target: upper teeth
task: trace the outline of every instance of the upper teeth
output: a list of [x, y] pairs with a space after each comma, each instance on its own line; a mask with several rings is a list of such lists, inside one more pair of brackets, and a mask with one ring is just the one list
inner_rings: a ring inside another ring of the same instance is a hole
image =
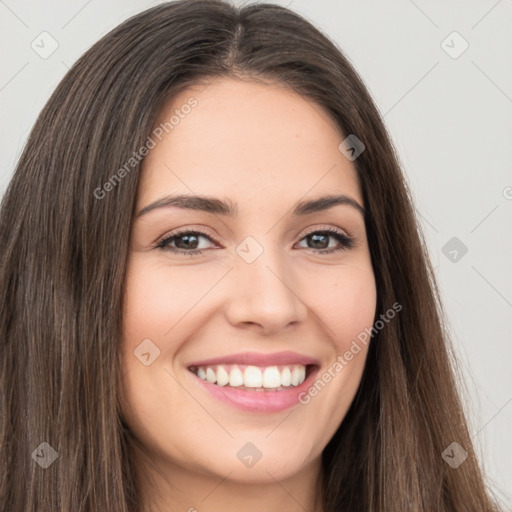
[[256, 366], [224, 365], [215, 365], [196, 368], [192, 370], [198, 377], [211, 383], [215, 383], [220, 386], [228, 385], [232, 387], [244, 386], [251, 388], [263, 388], [272, 389], [281, 387], [298, 386], [304, 382], [306, 375], [306, 366], [298, 365], [271, 366], [262, 368]]

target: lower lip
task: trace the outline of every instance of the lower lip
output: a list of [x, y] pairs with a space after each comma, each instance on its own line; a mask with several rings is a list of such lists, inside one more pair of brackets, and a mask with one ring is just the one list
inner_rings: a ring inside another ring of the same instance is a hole
[[245, 411], [266, 413], [282, 411], [300, 403], [299, 396], [309, 388], [315, 376], [318, 372], [318, 367], [314, 367], [309, 374], [303, 383], [296, 387], [292, 386], [286, 389], [279, 391], [249, 391], [227, 386], [218, 386], [200, 378], [192, 372], [193, 376], [203, 388], [216, 398], [237, 408]]

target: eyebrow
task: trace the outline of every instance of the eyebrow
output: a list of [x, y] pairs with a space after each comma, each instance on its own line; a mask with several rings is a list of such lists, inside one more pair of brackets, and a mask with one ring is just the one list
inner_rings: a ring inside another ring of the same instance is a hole
[[[135, 217], [140, 217], [148, 213], [157, 209], [169, 207], [175, 207], [183, 209], [197, 210], [213, 214], [232, 216], [238, 215], [238, 209], [237, 205], [228, 199], [220, 199], [206, 196], [188, 195], [175, 195], [173, 196], [166, 196], [151, 203], [140, 210]], [[324, 196], [316, 199], [301, 201], [296, 204], [293, 211], [293, 216], [300, 216], [312, 213], [326, 210], [338, 205], [346, 205], [355, 209], [365, 216], [366, 210], [354, 199], [346, 195], [334, 195]]]

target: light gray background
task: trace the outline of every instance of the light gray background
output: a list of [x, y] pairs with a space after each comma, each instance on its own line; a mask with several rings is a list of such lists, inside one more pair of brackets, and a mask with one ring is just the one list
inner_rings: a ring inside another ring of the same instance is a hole
[[[380, 1], [288, 0], [279, 2], [304, 15], [339, 44], [364, 79], [382, 113], [398, 151], [415, 200], [443, 296], [467, 389], [466, 400], [473, 438], [485, 469], [505, 510], [512, 510], [512, 324], [512, 168], [512, 73], [510, 54], [512, 47], [512, 0], [433, 1], [407, 0]], [[128, 17], [161, 2], [145, 0], [46, 0], [0, 0], [0, 196], [3, 193], [34, 121], [53, 90], [75, 60], [103, 35]], [[31, 48], [32, 41], [48, 49], [50, 41], [41, 43], [41, 32], [46, 31], [59, 43], [56, 51], [44, 60]], [[452, 248], [442, 249], [455, 236], [469, 249], [454, 262]], [[453, 59], [465, 42], [450, 34], [456, 30], [469, 45], [465, 52]]]

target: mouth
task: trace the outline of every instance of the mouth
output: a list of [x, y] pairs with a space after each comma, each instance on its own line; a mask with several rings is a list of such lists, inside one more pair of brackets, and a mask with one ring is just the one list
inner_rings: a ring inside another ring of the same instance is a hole
[[216, 364], [218, 365], [194, 366], [188, 369], [199, 378], [211, 384], [221, 387], [228, 387], [246, 391], [274, 391], [282, 391], [288, 388], [295, 388], [301, 385], [306, 379], [314, 368], [314, 365], [291, 364], [289, 365], [276, 365], [263, 367], [252, 365], [230, 364]]
[[312, 384], [315, 374], [320, 370], [320, 363], [312, 358], [289, 352], [282, 352], [268, 355], [253, 353], [241, 354], [192, 363], [187, 367], [194, 381], [215, 398], [239, 409], [252, 412], [276, 412], [286, 409], [299, 403], [299, 397]]

